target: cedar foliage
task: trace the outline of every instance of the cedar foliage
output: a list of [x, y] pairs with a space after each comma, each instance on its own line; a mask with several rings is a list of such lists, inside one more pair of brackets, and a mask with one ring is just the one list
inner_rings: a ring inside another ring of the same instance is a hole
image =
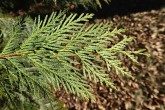
[[[0, 61], [0, 78], [0, 97], [1, 107], [11, 109], [26, 108], [30, 107], [34, 109], [47, 107], [51, 107], [54, 109], [58, 105], [52, 93], [62, 89], [63, 88], [67, 93], [71, 93], [76, 95], [86, 100], [90, 99], [95, 101], [95, 97], [92, 93], [92, 89], [89, 84], [89, 81], [96, 83], [99, 83], [108, 87], [115, 88], [114, 84], [110, 81], [109, 74], [105, 74], [111, 71], [112, 67], [116, 72], [117, 74], [121, 73], [125, 76], [132, 76], [123, 69], [125, 68], [121, 66], [122, 62], [119, 57], [124, 54], [134, 62], [138, 62], [134, 56], [136, 54], [143, 54], [143, 50], [131, 51], [125, 50], [125, 47], [135, 38], [124, 36], [122, 40], [118, 42], [114, 43], [119, 36], [122, 36], [123, 29], [112, 29], [111, 24], [90, 24], [86, 22], [93, 17], [93, 14], [82, 14], [78, 16], [74, 14], [67, 16], [64, 11], [58, 12], [53, 12], [50, 16], [46, 16], [44, 20], [40, 20], [40, 16], [33, 21], [29, 17], [22, 20], [20, 18], [14, 19], [1, 17], [0, 22], [1, 36], [9, 39], [1, 46]], [[106, 67], [99, 66], [101, 63], [105, 63]]]
[[[23, 9], [25, 11], [31, 11], [30, 7], [37, 8], [49, 8], [47, 9], [52, 10], [54, 8], [55, 12], [56, 11], [60, 9], [66, 9], [64, 8], [70, 9], [79, 8], [79, 6], [83, 6], [87, 11], [90, 8], [97, 10], [99, 8], [97, 7], [102, 8], [102, 4], [104, 3], [109, 4], [110, 2], [110, 0], [20, 0], [22, 1], [18, 0], [4, 0], [6, 1], [1, 1], [0, 3], [0, 7], [4, 10], [12, 11], [16, 11], [20, 9]], [[73, 6], [73, 7], [71, 6], [72, 4]]]
[[91, 8], [96, 9], [99, 7], [100, 8], [102, 8], [102, 4], [103, 2], [109, 4], [110, 0], [54, 0], [52, 1], [56, 4], [54, 5], [63, 5], [72, 4], [77, 5], [75, 6], [81, 5], [86, 9], [87, 9]]

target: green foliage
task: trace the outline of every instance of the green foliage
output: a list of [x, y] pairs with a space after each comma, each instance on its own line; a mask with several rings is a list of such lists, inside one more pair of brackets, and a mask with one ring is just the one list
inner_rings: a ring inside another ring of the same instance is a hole
[[[0, 54], [0, 78], [0, 102], [2, 102], [3, 106], [6, 106], [11, 109], [16, 108], [21, 105], [23, 109], [29, 103], [34, 103], [30, 105], [36, 107], [41, 107], [41, 105], [45, 105], [48, 103], [52, 103], [53, 106], [54, 97], [53, 99], [53, 91], [57, 91], [63, 89], [68, 93], [72, 93], [87, 100], [90, 99], [95, 100], [92, 90], [88, 82], [100, 83], [109, 87], [115, 88], [114, 84], [110, 81], [109, 74], [106, 74], [107, 71], [110, 72], [112, 68], [116, 70], [116, 73], [120, 73], [127, 76], [132, 76], [127, 73], [121, 65], [122, 63], [119, 57], [121, 55], [125, 55], [129, 57], [132, 61], [136, 62], [138, 61], [134, 58], [134, 54], [143, 54], [143, 51], [140, 50], [136, 51], [124, 51], [125, 47], [134, 39], [131, 37], [124, 37], [121, 41], [114, 43], [118, 39], [118, 35], [122, 35], [123, 29], [111, 29], [111, 24], [90, 24], [86, 22], [93, 17], [93, 14], [82, 14], [78, 17], [75, 13], [68, 16], [63, 12], [53, 12], [50, 16], [46, 16], [44, 20], [41, 20], [40, 17], [36, 18], [33, 22], [30, 18], [26, 18], [23, 20], [13, 20], [11, 24], [4, 23], [9, 21], [6, 21], [1, 17], [0, 22], [11, 26], [5, 26], [8, 28], [4, 28], [1, 24], [0, 30], [1, 28], [2, 35], [6, 35], [10, 37], [8, 41], [3, 48]], [[106, 67], [99, 66], [104, 63]]]
[[112, 0], [39, 0], [39, 2], [42, 2], [47, 4], [52, 3], [54, 3], [55, 7], [56, 5], [59, 6], [63, 6], [60, 8], [64, 8], [64, 6], [66, 6], [70, 4], [72, 4], [77, 5], [75, 6], [82, 5], [85, 9], [92, 8], [96, 9], [99, 8], [97, 7], [102, 8], [102, 3], [104, 2], [108, 4], [110, 4], [108, 3]]
[[[93, 9], [102, 8], [102, 3], [106, 3], [109, 4], [110, 2], [110, 0], [22, 0], [24, 1], [16, 0], [5, 0], [0, 3], [0, 8], [10, 11], [17, 11], [18, 9], [22, 9], [28, 11], [32, 11], [28, 9], [32, 6], [36, 7], [35, 6], [38, 7], [37, 6], [41, 5], [42, 3], [42, 6], [46, 6], [45, 8], [47, 7], [48, 9], [52, 9], [54, 6], [55, 10], [58, 9], [62, 9], [66, 8], [70, 9], [74, 8], [73, 9], [77, 7], [82, 6], [86, 9], [93, 8]], [[71, 7], [72, 4], [75, 7]], [[43, 8], [42, 10], [44, 10]]]
[[62, 5], [71, 4], [75, 4], [76, 6], [81, 5], [86, 9], [91, 8], [97, 9], [98, 7], [101, 8], [102, 8], [102, 3], [104, 2], [108, 4], [109, 4], [110, 0], [53, 0], [56, 5], [60, 4], [58, 5], [64, 4]]

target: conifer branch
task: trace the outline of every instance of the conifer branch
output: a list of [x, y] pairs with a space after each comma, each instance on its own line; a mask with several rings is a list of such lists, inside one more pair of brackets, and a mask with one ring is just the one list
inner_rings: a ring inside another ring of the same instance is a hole
[[[41, 20], [39, 16], [33, 23], [29, 23], [28, 19], [24, 20], [24, 25], [18, 22], [14, 23], [11, 27], [12, 27], [9, 40], [0, 54], [0, 68], [2, 68], [0, 74], [2, 82], [1, 83], [0, 88], [2, 88], [1, 85], [5, 85], [7, 92], [11, 92], [8, 96], [12, 96], [12, 98], [19, 97], [23, 97], [27, 100], [18, 100], [23, 103], [28, 102], [30, 103], [30, 99], [25, 94], [21, 94], [28, 90], [31, 96], [36, 96], [35, 101], [41, 105], [41, 103], [37, 100], [41, 100], [43, 96], [45, 100], [52, 96], [52, 92], [60, 90], [63, 88], [67, 93], [71, 93], [81, 97], [88, 100], [89, 99], [95, 100], [92, 90], [88, 83], [90, 81], [104, 85], [110, 87], [115, 88], [114, 84], [110, 80], [109, 74], [104, 73], [107, 71], [111, 71], [113, 67], [118, 75], [120, 73], [123, 75], [132, 76], [123, 69], [125, 68], [121, 66], [122, 62], [120, 59], [118, 54], [124, 55], [130, 58], [132, 61], [137, 62], [137, 59], [133, 56], [138, 54], [143, 55], [143, 50], [131, 51], [126, 51], [125, 49], [128, 44], [133, 40], [133, 37], [124, 37], [122, 41], [117, 42], [118, 35], [122, 35], [123, 30], [115, 28], [112, 31], [110, 23], [102, 24], [83, 24], [93, 17], [93, 14], [81, 14], [78, 18], [77, 14], [72, 14], [68, 16], [63, 12], [55, 12], [50, 15], [50, 17], [46, 16], [44, 20]], [[101, 64], [105, 62], [106, 68], [101, 66]], [[1, 92], [0, 90], [0, 101], [1, 97], [5, 91]], [[115, 40], [116, 44], [111, 43]], [[16, 90], [18, 92], [12, 92]]]

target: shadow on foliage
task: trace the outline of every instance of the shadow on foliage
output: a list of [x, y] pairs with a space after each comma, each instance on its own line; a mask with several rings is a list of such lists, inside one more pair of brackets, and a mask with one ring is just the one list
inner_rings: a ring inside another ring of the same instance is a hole
[[[90, 13], [95, 13], [96, 17], [99, 18], [105, 18], [110, 17], [116, 15], [127, 15], [127, 14], [139, 12], [144, 11], [148, 11], [154, 9], [160, 9], [161, 7], [165, 7], [165, 0], [110, 0], [112, 1], [108, 4], [107, 4], [102, 0], [102, 9], [99, 8], [96, 10], [95, 11], [92, 7], [87, 10], [84, 9], [83, 6], [79, 6], [77, 7], [73, 4], [70, 1], [70, 3], [72, 7], [68, 7], [70, 11], [76, 12], [79, 13], [87, 12]], [[35, 0], [6, 0], [2, 2], [1, 1], [0, 6], [1, 8], [6, 10], [7, 12], [11, 12], [11, 11], [19, 15], [25, 14], [23, 13], [25, 12], [29, 12], [27, 13], [34, 17], [40, 14], [44, 16], [44, 15], [49, 14], [53, 11], [56, 11], [67, 7], [63, 5], [61, 7], [60, 3], [59, 6], [54, 6], [53, 1], [54, 0], [47, 0], [47, 2], [41, 2], [44, 0], [37, 0], [37, 2], [35, 2]]]

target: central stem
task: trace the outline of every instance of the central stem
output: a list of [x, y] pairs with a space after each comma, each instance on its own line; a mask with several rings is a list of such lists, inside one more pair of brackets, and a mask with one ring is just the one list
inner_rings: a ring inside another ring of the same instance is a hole
[[26, 51], [28, 52], [20, 52], [16, 53], [4, 54], [0, 55], [0, 59], [4, 59], [8, 57], [19, 56], [26, 54], [31, 53], [31, 51]]

